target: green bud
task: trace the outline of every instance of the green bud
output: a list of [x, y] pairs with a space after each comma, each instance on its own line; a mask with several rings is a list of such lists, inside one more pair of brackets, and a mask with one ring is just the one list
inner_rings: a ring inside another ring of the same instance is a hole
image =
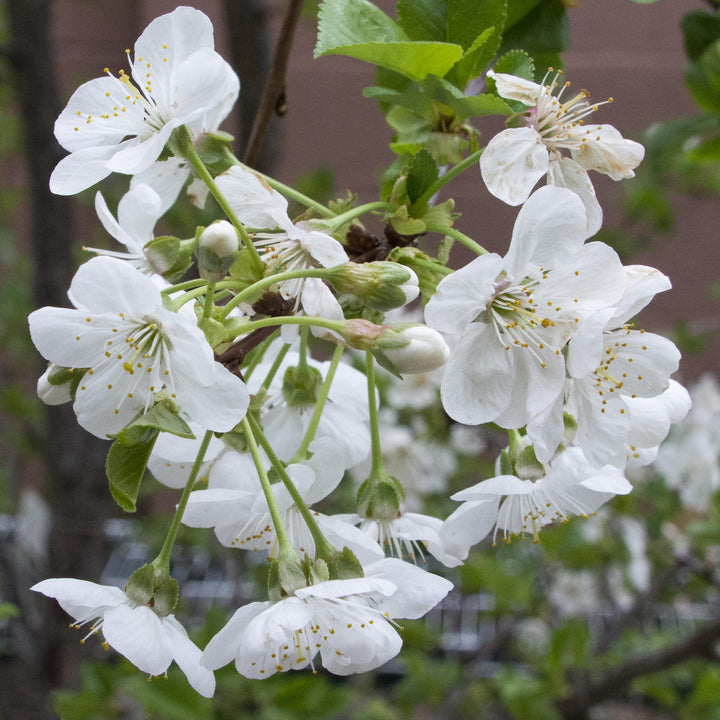
[[147, 260], [155, 271], [170, 281], [177, 279], [183, 275], [192, 264], [193, 240], [182, 241], [178, 238], [173, 236], [158, 236], [144, 246], [144, 253]]
[[237, 231], [228, 221], [220, 220], [200, 231], [197, 240], [197, 251], [198, 267], [201, 277], [212, 282], [217, 282], [225, 277], [229, 269], [234, 263], [237, 258], [239, 247], [239, 240]]
[[317, 369], [308, 365], [288, 367], [283, 378], [283, 396], [289, 407], [303, 407], [314, 405], [317, 399], [319, 389], [323, 382], [321, 374]]
[[125, 587], [125, 592], [135, 605], [145, 605], [149, 604], [153, 597], [154, 593], [155, 571], [153, 565], [146, 564], [135, 570], [131, 575]]
[[384, 311], [403, 306], [416, 298], [419, 293], [418, 278], [410, 268], [396, 263], [384, 261], [365, 263], [346, 263], [328, 269], [326, 278], [338, 293], [354, 295], [365, 304], [374, 309]]
[[176, 606], [179, 598], [179, 586], [177, 582], [174, 578], [167, 578], [155, 591], [153, 601], [153, 609], [157, 615], [162, 617], [170, 614]]
[[358, 514], [363, 518], [388, 521], [396, 518], [400, 515], [405, 499], [404, 489], [397, 479], [384, 472], [379, 476], [370, 476], [360, 487], [357, 498], [358, 508]]

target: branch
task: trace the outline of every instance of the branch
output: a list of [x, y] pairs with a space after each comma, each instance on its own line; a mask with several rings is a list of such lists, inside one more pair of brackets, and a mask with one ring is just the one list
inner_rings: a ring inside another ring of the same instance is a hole
[[569, 696], [557, 702], [557, 707], [564, 720], [587, 720], [589, 708], [605, 700], [617, 695], [636, 678], [662, 671], [695, 657], [715, 659], [714, 645], [720, 641], [720, 618], [702, 625], [689, 637], [654, 652], [638, 655], [608, 673], [597, 682], [577, 683]]
[[294, 33], [302, 8], [302, 0], [290, 0], [277, 43], [271, 67], [243, 160], [244, 164], [254, 167], [257, 163], [264, 141], [267, 127], [274, 112], [281, 115], [285, 112], [285, 96], [286, 72]]

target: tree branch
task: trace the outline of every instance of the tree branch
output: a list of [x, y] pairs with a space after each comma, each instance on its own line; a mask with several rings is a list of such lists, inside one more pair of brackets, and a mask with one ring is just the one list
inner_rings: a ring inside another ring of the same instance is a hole
[[720, 619], [701, 625], [693, 634], [686, 638], [654, 652], [638, 655], [631, 658], [620, 666], [607, 673], [598, 682], [578, 682], [569, 696], [558, 701], [556, 705], [564, 720], [587, 720], [589, 709], [594, 705], [615, 696], [637, 678], [667, 669], [695, 657], [715, 658], [714, 645], [720, 641]]
[[293, 38], [302, 7], [302, 0], [290, 0], [277, 43], [271, 67], [246, 150], [243, 159], [244, 164], [254, 167], [257, 163], [264, 141], [267, 128], [273, 113], [281, 115], [285, 113], [285, 96], [286, 72]]

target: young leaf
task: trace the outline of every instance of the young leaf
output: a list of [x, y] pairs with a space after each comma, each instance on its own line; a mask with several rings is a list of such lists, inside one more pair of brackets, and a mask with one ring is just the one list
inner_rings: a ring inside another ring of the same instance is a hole
[[439, 175], [438, 168], [434, 159], [430, 153], [426, 150], [422, 148], [415, 156], [410, 166], [407, 179], [407, 192], [411, 203], [414, 203], [420, 196], [426, 190], [437, 180]]
[[[145, 413], [134, 420], [118, 434], [117, 439], [124, 445], [143, 443], [147, 441], [149, 431], [160, 431], [170, 433], [181, 437], [190, 439], [195, 437], [192, 431], [185, 421], [164, 402], [158, 402]], [[146, 435], [138, 440], [138, 432], [142, 432]]]
[[127, 512], [134, 512], [136, 508], [136, 501], [146, 466], [159, 432], [153, 429], [149, 434], [150, 439], [145, 442], [128, 445], [123, 444], [118, 437], [110, 447], [106, 461], [106, 472], [110, 485], [111, 494], [121, 508]]

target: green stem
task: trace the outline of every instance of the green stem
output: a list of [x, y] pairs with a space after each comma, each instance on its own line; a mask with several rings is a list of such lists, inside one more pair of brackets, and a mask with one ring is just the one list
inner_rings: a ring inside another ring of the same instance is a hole
[[284, 325], [295, 325], [313, 327], [323, 327], [341, 334], [345, 328], [345, 323], [341, 321], [333, 321], [320, 318], [304, 316], [280, 316], [276, 317], [269, 317], [255, 321], [251, 321], [241, 326], [233, 329], [231, 337], [237, 336], [238, 332], [247, 333], [260, 328]]
[[249, 253], [256, 273], [261, 277], [264, 271], [264, 266], [258, 252], [244, 226], [239, 220], [215, 182], [213, 178], [195, 149], [187, 129], [183, 126], [175, 131], [179, 133], [179, 145], [181, 145], [182, 154], [191, 164], [199, 176], [205, 183], [227, 217], [238, 232], [242, 241]]
[[212, 431], [207, 430], [205, 433], [189, 476], [178, 503], [174, 517], [163, 545], [153, 563], [157, 575], [170, 575], [170, 557], [190, 494], [196, 481], [211, 439], [213, 435]]
[[472, 153], [466, 158], [451, 168], [440, 177], [424, 192], [419, 196], [413, 204], [410, 211], [410, 216], [414, 217], [416, 212], [420, 209], [424, 208], [432, 197], [443, 188], [446, 184], [477, 162], [483, 151], [482, 149]]
[[161, 291], [162, 294], [169, 294], [196, 288], [199, 286], [205, 286], [208, 281], [202, 278], [197, 278], [163, 288]]
[[376, 390], [375, 365], [375, 360], [373, 355], [368, 350], [366, 353], [366, 373], [368, 393], [369, 420], [371, 436], [371, 441], [372, 463], [370, 473], [370, 477], [376, 477], [381, 473], [384, 468], [382, 456], [378, 417]]
[[312, 513], [286, 471], [285, 465], [277, 456], [256, 420], [250, 415], [249, 422], [258, 436], [259, 442], [279, 476], [306, 524], [314, 540], [316, 553], [316, 557], [328, 557], [335, 553], [335, 549], [327, 540], [322, 533]]
[[487, 254], [488, 251], [469, 237], [457, 229], [443, 225], [433, 226], [435, 225], [428, 224], [426, 228], [428, 232], [434, 232], [451, 237], [463, 244], [478, 255], [482, 255]]
[[391, 203], [383, 201], [375, 201], [351, 209], [341, 214], [334, 217], [328, 224], [333, 232], [343, 225], [364, 214], [376, 210], [394, 210], [395, 206]]
[[[259, 351], [253, 354], [252, 359], [245, 367], [243, 372], [246, 382], [250, 379], [255, 370], [264, 357], [265, 350], [277, 337], [280, 331], [275, 331], [265, 342], [262, 352]], [[273, 377], [289, 348], [289, 344], [284, 344], [278, 352], [268, 376], [271, 372]], [[270, 381], [266, 379], [261, 387], [267, 388]]]
[[322, 279], [328, 276], [330, 269], [322, 268], [307, 268], [278, 273], [265, 277], [242, 290], [225, 305], [217, 318], [221, 320], [228, 316], [231, 310], [242, 302], [255, 296], [259, 291], [271, 286], [276, 283], [289, 279], [308, 278], [313, 277]]
[[208, 318], [212, 317], [214, 306], [216, 282], [209, 282], [206, 289], [204, 306], [203, 309], [203, 318]]
[[271, 484], [266, 472], [251, 425], [251, 419], [247, 414], [241, 422], [245, 436], [259, 476], [262, 488], [275, 531], [279, 547], [279, 556], [297, 555], [291, 544], [272, 490]]
[[311, 419], [300, 446], [296, 452], [291, 462], [300, 462], [306, 459], [308, 447], [314, 438], [324, 409], [335, 374], [344, 350], [342, 346], [337, 346], [334, 351], [326, 376], [321, 387]]

